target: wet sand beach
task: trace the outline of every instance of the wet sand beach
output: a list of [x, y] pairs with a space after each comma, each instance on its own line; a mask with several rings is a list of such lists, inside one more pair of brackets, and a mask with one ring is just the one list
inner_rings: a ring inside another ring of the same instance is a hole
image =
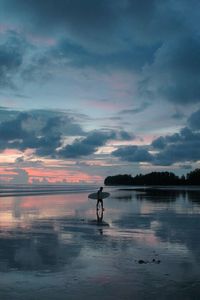
[[104, 188], [112, 195], [104, 203], [103, 223], [96, 222], [96, 202], [87, 198], [89, 192], [95, 190], [89, 187], [80, 189], [72, 189], [62, 194], [44, 194], [13, 192], [0, 198], [0, 299], [6, 300], [14, 299], [18, 300], [47, 299], [93, 299], [174, 299], [200, 299], [200, 245], [199, 241], [200, 223], [200, 190], [196, 188], [187, 190], [177, 189], [139, 189], [133, 190], [122, 187]]

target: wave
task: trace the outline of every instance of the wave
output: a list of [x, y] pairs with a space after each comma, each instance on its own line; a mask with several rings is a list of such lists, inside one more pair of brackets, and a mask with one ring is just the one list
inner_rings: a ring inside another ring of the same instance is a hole
[[97, 190], [98, 186], [94, 185], [38, 185], [9, 185], [5, 186], [0, 186], [0, 197], [21, 196], [41, 195], [56, 194], [66, 194], [73, 193], [88, 192], [92, 192]]

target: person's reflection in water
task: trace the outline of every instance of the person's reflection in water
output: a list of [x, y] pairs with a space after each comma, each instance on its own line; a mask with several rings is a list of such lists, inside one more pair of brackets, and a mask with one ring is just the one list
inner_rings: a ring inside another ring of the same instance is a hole
[[[103, 209], [99, 210], [98, 208], [96, 211], [97, 221], [97, 225], [101, 225], [103, 222]], [[100, 235], [103, 235], [103, 230], [101, 227], [99, 230]]]
[[103, 218], [103, 209], [99, 210], [100, 209], [96, 209], [97, 222], [98, 226], [100, 224], [102, 224]]

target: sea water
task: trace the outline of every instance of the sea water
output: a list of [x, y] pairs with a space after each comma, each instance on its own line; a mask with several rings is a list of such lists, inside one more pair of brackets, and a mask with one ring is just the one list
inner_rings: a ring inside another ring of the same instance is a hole
[[87, 199], [88, 193], [96, 191], [96, 186], [74, 186], [67, 187], [51, 187], [47, 186], [37, 187], [5, 187], [1, 189], [0, 212], [0, 299], [31, 299], [75, 299], [150, 299], [200, 299], [200, 244], [199, 240], [200, 226], [200, 192], [198, 188], [188, 188], [139, 189], [134, 190], [121, 187], [104, 188], [104, 191], [110, 192], [111, 196], [104, 200], [103, 222], [97, 222], [96, 207], [96, 201]]

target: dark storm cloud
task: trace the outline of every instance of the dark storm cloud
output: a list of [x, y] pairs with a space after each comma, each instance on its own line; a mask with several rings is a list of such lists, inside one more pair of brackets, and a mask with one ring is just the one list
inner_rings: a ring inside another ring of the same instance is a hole
[[152, 147], [158, 150], [158, 152], [154, 154], [150, 154], [148, 151], [148, 145], [146, 148], [139, 146], [128, 146], [120, 148], [111, 153], [112, 155], [117, 157], [121, 160], [132, 162], [149, 162], [154, 165], [160, 165], [165, 166], [172, 165], [176, 163], [181, 163], [182, 165], [187, 162], [195, 162], [200, 160], [200, 132], [191, 132], [189, 128], [184, 128], [179, 134], [171, 136], [161, 137], [152, 142]]
[[[14, 115], [10, 118], [10, 112], [6, 109], [4, 109], [4, 113], [8, 116], [8, 120], [0, 122], [0, 150], [11, 149], [17, 149], [23, 151], [27, 149], [33, 149], [36, 155], [45, 157], [46, 156], [54, 158], [77, 158], [83, 156], [87, 156], [94, 153], [98, 148], [106, 144], [107, 141], [112, 140], [126, 141], [134, 138], [134, 135], [124, 130], [115, 131], [113, 130], [97, 130], [89, 132], [85, 132], [77, 121], [69, 114], [56, 111], [35, 110], [24, 112], [20, 112], [14, 111]], [[81, 136], [75, 139], [72, 143], [63, 147], [63, 142], [65, 138], [73, 137], [76, 136]]]
[[152, 142], [152, 146], [156, 149], [164, 149], [165, 147], [168, 143], [170, 144], [182, 141], [183, 139], [179, 133], [175, 133], [175, 134], [164, 136], [164, 137], [162, 136], [156, 139]]
[[166, 145], [166, 138], [165, 138], [161, 136], [162, 137], [160, 137], [156, 139], [152, 142], [152, 146], [156, 149], [164, 149]]
[[26, 26], [30, 26], [42, 32], [46, 33], [58, 30], [64, 30], [74, 36], [95, 43], [109, 42], [110, 47], [116, 39], [119, 46], [124, 44], [128, 45], [132, 36], [146, 44], [149, 40], [156, 41], [162, 41], [164, 37], [179, 33], [185, 30], [183, 23], [185, 15], [182, 11], [183, 7], [188, 5], [186, 1], [174, 1], [163, 2], [156, 0], [130, 0], [126, 1], [112, 0], [108, 1], [104, 0], [100, 1], [86, 0], [85, 1], [79, 0], [69, 1], [71, 0], [50, 0], [46, 1], [32, 0], [33, 1], [19, 0], [16, 2], [9, 0], [3, 0], [4, 15], [10, 13], [17, 19], [23, 16], [23, 20], [27, 20]]
[[155, 156], [154, 164], [161, 165], [171, 165], [175, 163], [181, 162], [192, 161], [194, 162], [200, 160], [200, 154], [199, 150], [200, 144], [200, 134], [198, 134], [194, 140], [180, 142], [175, 144], [171, 144], [167, 145], [165, 149]]
[[69, 158], [76, 158], [90, 155], [97, 151], [98, 148], [105, 145], [107, 141], [115, 139], [120, 140], [130, 140], [134, 138], [134, 135], [129, 133], [125, 131], [100, 131], [94, 130], [96, 131], [89, 132], [87, 136], [85, 138], [81, 138], [75, 139], [73, 143], [66, 146], [57, 152], [58, 157]]
[[200, 102], [200, 42], [199, 37], [190, 37], [185, 37], [177, 38], [166, 41], [155, 54], [155, 61], [144, 69], [144, 78], [140, 85], [141, 92], [150, 97], [161, 97], [175, 103], [184, 103], [189, 104], [192, 102]]
[[131, 140], [135, 138], [135, 135], [132, 133], [128, 132], [124, 130], [120, 131], [115, 133], [116, 137], [115, 138], [119, 140], [123, 140], [126, 141]]
[[124, 146], [126, 147], [122, 147], [112, 152], [112, 155], [126, 161], [133, 162], [151, 162], [152, 160], [152, 156], [145, 148], [136, 146]]
[[200, 130], [200, 110], [198, 110], [195, 112], [189, 117], [188, 122], [189, 126], [193, 129], [196, 130]]
[[[42, 1], [36, 0], [32, 1], [20, 0], [14, 3], [15, 2], [7, 0], [3, 2], [4, 14], [12, 14], [15, 19], [19, 21], [20, 16], [25, 21], [27, 27], [40, 33], [49, 35], [49, 32], [54, 33], [56, 32], [68, 34], [85, 43], [86, 39], [88, 44], [95, 45], [94, 40], [98, 40], [102, 45], [109, 33], [105, 35], [106, 31], [113, 34], [116, 29], [115, 19], [119, 19], [115, 12], [116, 9], [119, 5], [120, 1], [116, 1], [113, 7], [113, 1], [108, 1], [104, 0], [100, 1], [87, 0], [85, 1], [77, 0], [73, 1], [67, 0], [54, 0]], [[109, 43], [111, 47], [113, 41]], [[108, 37], [106, 42], [109, 42]]]
[[0, 118], [1, 122], [10, 120], [11, 119], [16, 118], [16, 116], [20, 113], [16, 110], [13, 110], [6, 107], [0, 107]]
[[68, 39], [61, 39], [56, 46], [51, 49], [47, 54], [49, 56], [49, 60], [53, 59], [58, 62], [64, 62], [68, 66], [79, 68], [90, 67], [94, 67], [98, 69], [116, 68], [140, 70], [144, 63], [148, 63], [152, 61], [152, 57], [156, 47], [148, 46], [144, 47], [144, 46], [137, 45], [131, 46], [127, 49], [120, 49], [117, 51], [115, 50], [107, 53], [103, 52], [95, 51], [91, 48], [87, 49], [87, 47], [83, 46]]
[[[184, 34], [187, 27], [186, 22], [187, 13], [183, 10], [188, 8], [189, 4], [186, 0], [182, 2], [178, 0], [174, 1], [144, 0], [128, 0], [127, 3], [126, 11], [128, 18], [129, 25], [132, 25], [131, 29], [135, 39], [144, 44], [159, 42], [163, 42], [164, 40], [175, 36]], [[195, 4], [196, 0], [189, 2]]]
[[86, 138], [75, 139], [75, 140], [71, 145], [67, 145], [62, 149], [58, 152], [58, 155], [64, 158], [75, 158], [83, 156], [87, 156], [94, 153], [98, 148], [99, 147], [105, 145], [108, 140], [111, 139], [115, 138], [115, 133], [113, 132], [109, 132], [93, 131], [88, 134]]
[[[28, 148], [35, 149], [37, 154], [46, 156], [48, 155], [52, 156], [55, 155], [56, 148], [61, 146], [62, 142], [62, 137], [66, 135], [68, 136], [79, 135], [85, 135], [85, 134], [80, 125], [75, 122], [73, 118], [68, 116], [65, 113], [38, 110], [32, 110], [34, 111], [22, 112], [18, 112], [18, 115], [15, 111], [16, 116], [11, 119], [4, 121], [0, 123], [0, 146], [2, 150], [9, 148], [13, 148], [18, 149], [23, 151]], [[5, 114], [9, 111], [5, 110]]]
[[21, 36], [14, 32], [9, 32], [7, 38], [0, 45], [0, 87], [7, 87], [14, 88], [15, 86], [13, 82], [13, 76], [16, 75], [22, 66], [23, 62], [24, 53], [27, 46], [26, 42], [24, 40]]
[[[75, 121], [73, 117], [67, 116], [66, 114], [58, 113], [58, 116], [55, 116], [57, 115], [51, 117], [47, 120], [45, 125], [42, 130], [42, 134], [48, 134], [49, 131], [54, 133], [55, 134], [59, 133], [60, 132], [63, 134], [70, 136], [85, 135], [85, 133], [79, 124]], [[53, 114], [53, 112], [50, 113]]]
[[188, 127], [184, 127], [178, 132], [171, 135], [161, 136], [155, 139], [150, 145], [145, 146], [128, 146], [120, 147], [116, 150], [112, 152], [112, 155], [119, 158], [121, 160], [133, 162], [148, 162], [154, 165], [158, 165], [167, 166], [179, 163], [181, 167], [187, 168], [184, 166], [190, 166], [192, 162], [196, 162], [200, 160], [200, 135], [199, 118], [200, 112], [199, 110], [194, 113], [188, 118]]
[[[3, 150], [7, 148], [12, 148], [20, 150], [24, 150], [28, 148], [46, 148], [51, 146], [49, 145], [54, 145], [55, 148], [55, 142], [53, 138], [53, 134], [49, 133], [49, 134], [42, 137], [41, 128], [36, 125], [40, 118], [35, 118], [29, 113], [19, 113], [15, 120], [5, 121], [0, 124], [0, 139], [1, 149]], [[29, 124], [31, 122], [32, 129], [30, 131]], [[49, 135], [51, 136], [51, 140], [49, 142]]]
[[15, 119], [7, 121], [0, 123], [0, 139], [8, 142], [17, 139], [24, 139], [28, 137], [28, 132], [22, 128], [22, 122], [27, 120], [28, 116], [28, 114], [26, 113], [20, 113]]
[[[129, 0], [125, 1], [115, 0], [106, 1], [80, 0], [50, 0], [46, 1], [34, 0], [27, 1], [23, 0], [14, 1], [8, 0], [2, 0], [0, 14], [4, 22], [13, 20], [14, 24], [19, 28], [23, 28], [23, 32], [34, 34], [41, 37], [50, 37], [55, 40], [55, 44], [44, 47], [24, 67], [21, 76], [26, 79], [31, 79], [44, 76], [46, 80], [51, 75], [48, 71], [48, 65], [59, 64], [78, 68], [89, 67], [100, 69], [107, 67], [110, 71], [114, 68], [123, 69], [139, 73], [141, 79], [138, 89], [139, 95], [149, 100], [164, 99], [178, 104], [200, 102], [200, 60], [199, 21], [200, 3], [196, 0], [189, 1], [185, 0], [166, 1], [152, 0]], [[13, 47], [12, 51], [5, 45], [0, 46], [0, 59], [1, 85], [10, 85], [10, 73], [16, 72], [23, 63], [23, 52], [20, 45]], [[130, 111], [135, 114], [138, 109]]]
[[26, 99], [30, 97], [19, 93], [19, 81], [21, 80], [27, 84], [32, 81], [40, 81], [44, 78], [46, 80], [50, 78], [50, 73], [48, 69], [51, 64], [52, 67], [52, 63], [50, 64], [50, 57], [47, 55], [45, 55], [45, 49], [41, 49], [30, 43], [24, 33], [20, 33], [16, 30], [8, 30], [7, 32], [1, 35], [0, 48], [0, 87], [2, 88], [11, 89], [15, 91], [15, 96]]
[[[24, 66], [20, 76], [27, 80], [43, 76], [46, 80], [53, 73], [48, 70], [48, 66], [54, 67], [58, 64], [77, 68], [90, 67], [103, 71], [107, 68], [111, 70], [116, 68], [140, 74], [140, 83], [138, 87], [138, 94], [144, 100], [163, 99], [179, 104], [200, 102], [200, 57], [199, 20], [200, 3], [196, 0], [189, 1], [185, 0], [166, 1], [152, 0], [128, 0], [124, 1], [116, 0], [105, 1], [79, 0], [50, 0], [46, 1], [32, 0], [28, 1], [24, 0], [13, 1], [9, 0], [1, 0], [1, 10], [0, 15], [5, 23], [13, 21], [14, 25], [30, 38], [31, 34], [41, 37], [51, 37], [54, 41], [54, 45], [47, 45], [35, 53]], [[20, 70], [24, 59], [23, 55], [24, 48], [23, 44], [12, 40], [7, 44], [0, 44], [0, 84], [4, 86], [13, 85], [10, 76]], [[129, 112], [134, 113], [141, 112], [135, 109]]]
[[172, 135], [162, 136], [156, 139], [152, 142], [151, 146], [160, 151], [154, 155], [153, 163], [159, 165], [171, 165], [175, 163], [195, 162], [200, 160], [200, 150], [199, 152], [200, 143], [199, 118], [198, 120], [199, 114], [199, 110], [194, 113], [188, 118], [188, 123], [190, 127], [186, 127], [182, 128], [179, 132]]

